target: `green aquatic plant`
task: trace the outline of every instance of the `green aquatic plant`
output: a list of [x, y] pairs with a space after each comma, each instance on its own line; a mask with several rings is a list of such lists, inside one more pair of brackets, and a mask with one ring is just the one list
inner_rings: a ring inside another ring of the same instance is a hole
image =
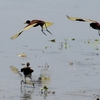
[[49, 48], [47, 47], [49, 46], [45, 46], [45, 49]]
[[100, 43], [100, 41], [97, 39], [96, 39], [93, 41], [89, 39], [88, 38], [88, 42], [87, 42], [93, 49], [98, 50], [98, 47], [97, 47]]
[[73, 40], [74, 42], [75, 38], [64, 38], [65, 41]]
[[100, 44], [100, 41], [97, 39], [95, 39], [93, 43], [96, 44]]
[[60, 42], [60, 48], [58, 49], [62, 50], [63, 48], [66, 49], [70, 47], [67, 42]]
[[49, 82], [50, 80], [50, 72], [48, 68], [49, 68], [49, 65], [45, 65], [45, 68], [42, 69], [41, 72], [40, 76], [43, 83], [45, 82]]
[[48, 41], [55, 42], [57, 41], [54, 39]]
[[45, 86], [41, 88], [40, 87], [41, 93], [47, 93], [48, 91], [47, 92], [48, 88], [49, 87]]
[[76, 38], [72, 38], [73, 42], [75, 39]]

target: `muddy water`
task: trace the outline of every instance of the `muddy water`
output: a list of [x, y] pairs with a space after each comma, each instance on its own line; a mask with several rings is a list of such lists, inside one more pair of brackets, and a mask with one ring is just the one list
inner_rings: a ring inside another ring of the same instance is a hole
[[[58, 0], [58, 2], [50, 1], [41, 1], [37, 0], [31, 1], [11, 1], [13, 0], [7, 1], [1, 0], [0, 6], [1, 16], [0, 20], [1, 24], [0, 35], [0, 48], [1, 46], [0, 53], [0, 81], [1, 79], [0, 86], [0, 100], [28, 100], [39, 99], [37, 100], [45, 99], [56, 100], [54, 99], [63, 100], [67, 99], [72, 100], [93, 100], [100, 97], [100, 79], [99, 81], [100, 72], [99, 74], [100, 68], [100, 54], [99, 50], [100, 48], [99, 44], [94, 43], [95, 39], [97, 39], [100, 41], [97, 31], [94, 30], [89, 27], [88, 23], [83, 23], [85, 24], [70, 21], [66, 18], [66, 14], [73, 15], [85, 18], [88, 18], [100, 20], [99, 16], [95, 16], [96, 11], [98, 11], [100, 2], [98, 1], [84, 1], [76, 0], [72, 1], [66, 0]], [[28, 30], [22, 34], [15, 40], [10, 40], [10, 37], [20, 31], [25, 25], [22, 24], [28, 19], [44, 19], [42, 20], [50, 21], [54, 23], [51, 27], [47, 27], [53, 34], [53, 36], [46, 32], [47, 36], [46, 36], [41, 32], [39, 27]], [[18, 74], [13, 72], [10, 68], [10, 66], [13, 66], [19, 70], [23, 67], [25, 67], [21, 64], [25, 64], [30, 61], [31, 66], [34, 70], [32, 77], [35, 84], [35, 88], [28, 84], [21, 88], [21, 84], [20, 83], [22, 79]], [[37, 80], [41, 74], [45, 75], [50, 78], [41, 82], [43, 83], [38, 83]], [[46, 95], [40, 93], [40, 89], [45, 85], [48, 87], [50, 93], [44, 94]], [[19, 57], [18, 54], [26, 53], [26, 57]], [[49, 66], [48, 71], [44, 69], [46, 64], [50, 65]], [[51, 39], [56, 39], [56, 42], [50, 42]], [[89, 4], [92, 6], [88, 7], [88, 5]], [[72, 38], [75, 38], [74, 42]], [[56, 94], [52, 94], [53, 91]]]

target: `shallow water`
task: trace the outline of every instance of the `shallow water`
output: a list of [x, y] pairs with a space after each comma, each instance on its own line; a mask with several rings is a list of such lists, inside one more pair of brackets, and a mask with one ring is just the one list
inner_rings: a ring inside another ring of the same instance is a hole
[[[99, 48], [100, 50], [99, 44], [93, 44], [96, 38], [100, 41], [97, 31], [94, 30], [89, 27], [88, 23], [82, 23], [71, 21], [66, 18], [66, 15], [85, 18], [100, 20], [99, 15], [95, 12], [98, 11], [100, 2], [99, 0], [95, 1], [90, 1], [84, 0], [86, 1], [74, 0], [75, 1], [67, 0], [58, 0], [57, 2], [52, 0], [50, 1], [41, 1], [37, 0], [31, 1], [33, 0], [27, 1], [14, 1], [10, 0], [10, 1], [1, 0], [0, 7], [1, 15], [1, 19], [0, 17], [1, 22], [0, 37], [1, 37], [0, 42], [1, 49], [0, 50], [0, 63], [1, 67], [0, 78], [1, 81], [0, 86], [0, 99], [5, 100], [29, 100], [38, 99], [38, 100], [45, 99], [56, 100], [54, 99], [62, 100], [60, 99], [67, 100], [65, 99], [74, 100], [93, 100], [100, 96], [100, 82], [99, 78], [100, 74], [100, 66], [99, 68], [100, 63], [99, 61], [100, 57]], [[31, 66], [34, 70], [33, 77], [32, 77], [34, 81], [37, 80], [41, 73], [45, 73], [44, 69], [46, 62], [49, 66], [47, 73], [50, 79], [44, 81], [40, 84], [36, 83], [33, 89], [31, 85], [27, 85], [21, 89], [20, 82], [22, 78], [17, 74], [11, 71], [10, 66], [15, 66], [19, 71], [23, 67], [22, 63], [27, 64], [25, 63], [30, 62]], [[20, 31], [25, 25], [22, 24], [28, 19], [41, 19], [55, 23], [50, 27], [47, 28], [53, 33], [53, 37], [48, 32], [46, 36], [41, 32], [39, 27], [28, 30], [22, 33], [18, 38], [14, 40], [10, 40], [10, 37]], [[46, 95], [41, 94], [39, 89], [45, 85], [49, 88], [49, 91], [55, 91], [55, 94], [49, 93]], [[20, 57], [16, 55], [24, 53], [28, 56], [24, 58]], [[56, 42], [50, 42], [51, 39], [56, 39]], [[90, 39], [92, 43], [88, 43], [88, 39]], [[73, 42], [72, 38], [76, 38]]]

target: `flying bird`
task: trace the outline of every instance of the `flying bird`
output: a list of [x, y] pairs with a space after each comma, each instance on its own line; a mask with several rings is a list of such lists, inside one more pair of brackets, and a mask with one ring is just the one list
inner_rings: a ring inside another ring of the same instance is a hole
[[47, 27], [52, 25], [54, 23], [48, 22], [47, 22], [40, 20], [31, 20], [33, 21], [28, 20], [23, 24], [29, 24], [27, 26], [23, 28], [20, 32], [12, 36], [11, 39], [15, 39], [16, 38], [20, 35], [21, 35], [22, 32], [29, 29], [30, 28], [40, 26], [41, 27], [41, 31], [44, 32], [42, 33], [46, 35], [43, 29], [46, 28], [46, 31], [50, 33], [52, 36], [52, 34], [47, 28]]
[[90, 27], [91, 27], [96, 30], [98, 30], [98, 33], [100, 37], [100, 23], [99, 23], [96, 21], [90, 19], [86, 19], [74, 17], [69, 17], [71, 16], [66, 15], [69, 20], [76, 21], [86, 22], [90, 22]]

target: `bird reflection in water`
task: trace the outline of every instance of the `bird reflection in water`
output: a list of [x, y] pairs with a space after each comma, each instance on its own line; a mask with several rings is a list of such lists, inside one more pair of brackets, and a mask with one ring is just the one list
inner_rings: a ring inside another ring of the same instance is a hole
[[28, 89], [24, 88], [22, 88], [20, 89], [21, 93], [21, 98], [20, 96], [21, 100], [27, 100], [31, 99], [31, 95], [34, 93], [34, 89], [32, 88], [26, 88]]

